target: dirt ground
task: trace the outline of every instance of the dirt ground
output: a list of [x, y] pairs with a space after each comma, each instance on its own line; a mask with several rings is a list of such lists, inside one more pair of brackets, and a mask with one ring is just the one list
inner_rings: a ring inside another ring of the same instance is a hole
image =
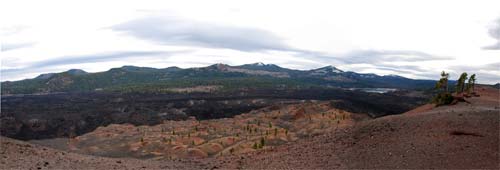
[[480, 97], [466, 99], [471, 103], [460, 103], [456, 105], [433, 108], [426, 106], [417, 109], [422, 111], [389, 116], [373, 120], [360, 122], [348, 127], [337, 130], [331, 133], [309, 139], [300, 140], [295, 143], [278, 147], [274, 149], [237, 156], [223, 158], [213, 161], [214, 166], [223, 168], [266, 169], [342, 169], [346, 168], [359, 169], [367, 168], [372, 169], [427, 169], [431, 168], [448, 169], [499, 169], [499, 123], [500, 117], [498, 89], [488, 88], [479, 88]]
[[1, 138], [0, 157], [0, 169], [107, 169], [105, 170], [113, 169], [200, 169], [199, 163], [187, 160], [159, 161], [133, 159], [129, 158], [112, 158], [98, 157], [67, 152], [54, 149], [13, 139], [3, 137]]
[[436, 107], [424, 106], [403, 114], [390, 116], [353, 123], [323, 134], [256, 151], [235, 155], [227, 155], [202, 159], [152, 160], [154, 159], [111, 158], [97, 157], [65, 152], [37, 145], [2, 137], [0, 153], [0, 169], [347, 169], [435, 169], [499, 169], [499, 158], [500, 98], [498, 89], [480, 86], [477, 90], [481, 97], [466, 98], [470, 103], [459, 103], [455, 105]]

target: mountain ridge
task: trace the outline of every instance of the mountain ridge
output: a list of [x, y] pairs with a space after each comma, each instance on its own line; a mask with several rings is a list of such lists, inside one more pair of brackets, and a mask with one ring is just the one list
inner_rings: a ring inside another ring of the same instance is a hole
[[[87, 72], [82, 69], [75, 69], [75, 68], [60, 72], [43, 73], [35, 77], [18, 80], [10, 80], [2, 81], [2, 83], [7, 82], [14, 82], [33, 79], [40, 78], [45, 78], [50, 75], [60, 74], [63, 73], [67, 73], [75, 75], [80, 74], [87, 74], [100, 73], [109, 71], [117, 69], [121, 69], [129, 71], [138, 70], [177, 70], [196, 69], [200, 69], [219, 66], [235, 67], [246, 68], [251, 68], [256, 69], [259, 67], [265, 68], [266, 67], [272, 67], [284, 69], [289, 70], [305, 72], [310, 72], [319, 70], [324, 69], [333, 69], [335, 73], [350, 72], [360, 74], [370, 74], [380, 76], [394, 77], [398, 77], [410, 79], [406, 77], [394, 74], [384, 75], [380, 75], [372, 73], [359, 73], [352, 71], [346, 71], [339, 69], [333, 65], [329, 65], [317, 68], [310, 69], [306, 70], [302, 70], [286, 68], [280, 66], [275, 64], [265, 64], [261, 62], [256, 62], [258, 63], [245, 64], [232, 66], [227, 64], [222, 63], [218, 63], [210, 65], [203, 67], [197, 67], [181, 68], [177, 66], [173, 66], [161, 68], [150, 67], [146, 67], [130, 65], [124, 65], [120, 67], [115, 67], [110, 69], [106, 71], [94, 72]], [[428, 79], [413, 79], [416, 80], [430, 80]]]
[[144, 89], [166, 89], [176, 87], [189, 87], [213, 85], [219, 85], [227, 88], [225, 89], [257, 88], [261, 87], [266, 88], [272, 88], [283, 87], [287, 88], [328, 87], [349, 87], [382, 88], [424, 89], [432, 87], [434, 80], [416, 80], [407, 78], [400, 76], [382, 76], [371, 73], [367, 74], [341, 70], [331, 65], [315, 69], [305, 70], [298, 70], [286, 68], [273, 64], [265, 64], [260, 62], [258, 63], [246, 64], [233, 66], [221, 63], [210, 65], [205, 67], [187, 68], [171, 67], [163, 68], [141, 67], [128, 65], [116, 68], [112, 68], [107, 71], [90, 73], [79, 69], [71, 69], [67, 71], [58, 73], [50, 73], [42, 74], [34, 78], [17, 81], [8, 81], [2, 82], [2, 94], [27, 94], [61, 92], [88, 92], [100, 89], [122, 92], [131, 92], [144, 91]]

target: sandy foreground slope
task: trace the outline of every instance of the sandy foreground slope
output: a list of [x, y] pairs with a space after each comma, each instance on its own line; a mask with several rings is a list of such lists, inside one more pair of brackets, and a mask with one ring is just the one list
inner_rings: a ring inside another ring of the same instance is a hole
[[105, 170], [112, 169], [197, 169], [202, 168], [193, 162], [184, 160], [172, 161], [167, 160], [163, 161], [143, 160], [128, 158], [108, 158], [84, 155], [62, 151], [13, 139], [2, 137], [1, 139], [0, 152], [0, 169], [107, 169]]
[[253, 152], [237, 155], [230, 155], [192, 160], [144, 160], [128, 158], [107, 158], [83, 155], [61, 151], [33, 144], [2, 137], [0, 149], [0, 169], [132, 169], [343, 169], [347, 168], [394, 169], [416, 168], [421, 169], [433, 168], [450, 169], [499, 169], [499, 131], [500, 127], [499, 90], [487, 87], [479, 87], [478, 91], [481, 97], [466, 98], [471, 103], [458, 103], [457, 105], [434, 108], [429, 106], [423, 106], [412, 111], [399, 115], [388, 116], [372, 120], [358, 122], [354, 124], [340, 128], [328, 133]]
[[399, 115], [389, 116], [373, 120], [360, 122], [350, 127], [339, 129], [331, 133], [309, 139], [300, 140], [295, 143], [278, 147], [274, 149], [237, 156], [223, 158], [213, 161], [213, 166], [224, 168], [280, 169], [284, 168], [299, 169], [327, 169], [342, 168], [399, 169], [411, 168], [424, 169], [429, 168], [452, 169], [499, 169], [499, 123], [500, 119], [499, 100], [499, 90], [487, 87], [478, 89], [480, 97], [466, 99], [472, 103], [461, 103], [451, 106], [444, 106], [436, 108], [418, 108], [423, 112], [412, 112]]

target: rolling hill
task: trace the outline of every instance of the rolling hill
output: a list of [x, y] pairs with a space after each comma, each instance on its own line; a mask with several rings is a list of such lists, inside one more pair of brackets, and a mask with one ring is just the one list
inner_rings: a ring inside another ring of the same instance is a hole
[[223, 169], [312, 169], [499, 169], [499, 121], [500, 111], [498, 105], [500, 99], [498, 89], [486, 86], [480, 86], [476, 92], [481, 96], [468, 98], [463, 102], [453, 105], [434, 107], [423, 106], [402, 114], [387, 116], [380, 118], [358, 122], [312, 138], [298, 140], [294, 143], [279, 146], [272, 149], [254, 152], [241, 155], [230, 156], [210, 162], [211, 165]]
[[0, 83], [2, 87], [1, 92], [3, 95], [14, 94], [32, 94], [66, 92], [92, 92], [97, 91], [128, 92], [146, 92], [159, 93], [172, 92], [171, 88], [178, 88], [208, 86], [216, 86], [221, 88], [218, 90], [225, 91], [246, 88], [294, 89], [301, 88], [321, 87], [360, 88], [389, 88], [412, 89], [427, 89], [433, 87], [435, 81], [429, 80], [415, 80], [393, 75], [385, 76], [381, 76], [373, 74], [364, 74], [352, 72], [345, 72], [336, 68], [331, 66], [310, 70], [296, 70], [284, 68], [273, 64], [254, 63], [237, 66], [231, 66], [224, 64], [216, 64], [205, 67], [184, 69], [176, 67], [171, 67], [159, 69], [146, 67], [125, 66], [118, 68], [113, 68], [107, 71], [94, 73], [88, 73], [82, 70], [74, 69], [59, 73], [53, 73], [43, 74], [32, 79], [27, 79], [19, 81], [8, 81]]
[[[432, 107], [423, 106], [402, 114], [373, 119], [368, 119], [335, 108], [326, 102], [313, 102], [281, 106], [273, 106], [253, 111], [233, 118], [210, 120], [169, 121], [159, 125], [150, 126], [112, 125], [100, 128], [92, 132], [58, 143], [56, 139], [36, 142], [46, 146], [3, 138], [0, 155], [4, 158], [0, 168], [6, 169], [13, 168], [53, 168], [58, 169], [73, 168], [108, 169], [112, 168], [127, 169], [149, 168], [156, 169], [335, 169], [498, 169], [499, 97], [498, 89], [485, 86], [477, 87], [478, 97], [471, 97], [455, 105]], [[63, 151], [45, 147], [49, 145], [69, 145]], [[264, 137], [266, 145], [254, 147]], [[111, 158], [83, 155], [86, 154], [115, 157]]]

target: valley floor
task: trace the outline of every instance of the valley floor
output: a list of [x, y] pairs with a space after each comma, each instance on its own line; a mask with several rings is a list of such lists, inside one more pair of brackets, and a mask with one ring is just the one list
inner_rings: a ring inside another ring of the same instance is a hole
[[0, 169], [47, 169], [66, 169], [70, 168], [83, 169], [138, 169], [142, 168], [151, 169], [212, 169], [216, 168], [227, 169], [343, 169], [347, 168], [358, 169], [364, 168], [377, 169], [426, 169], [430, 168], [449, 169], [499, 169], [499, 158], [500, 98], [498, 89], [482, 87], [477, 89], [481, 97], [466, 98], [471, 103], [459, 103], [455, 105], [437, 107], [425, 106], [403, 114], [390, 116], [369, 120], [346, 124], [337, 128], [330, 129], [316, 136], [301, 138], [295, 141], [239, 154], [226, 154], [222, 156], [215, 156], [199, 159], [163, 159], [159, 160], [147, 159], [119, 158], [108, 158], [84, 155], [57, 150], [37, 145], [2, 137], [0, 153], [1, 159]]

